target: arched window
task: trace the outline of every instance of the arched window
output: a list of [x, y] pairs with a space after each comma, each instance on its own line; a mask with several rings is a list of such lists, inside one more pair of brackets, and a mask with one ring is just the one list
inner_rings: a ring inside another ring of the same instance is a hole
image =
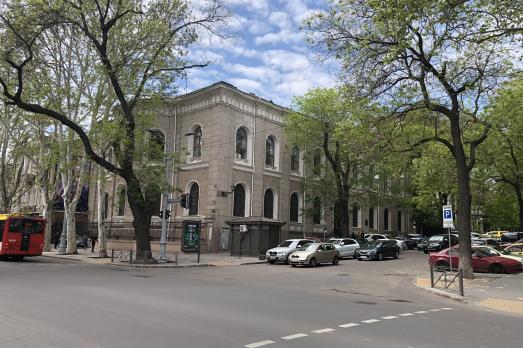
[[149, 130], [148, 146], [148, 159], [154, 161], [159, 161], [163, 160], [164, 156], [165, 146], [165, 136], [163, 132], [159, 130]]
[[234, 189], [234, 197], [233, 216], [236, 216], [241, 217], [245, 216], [245, 204], [246, 194], [245, 189], [242, 184], [237, 184]]
[[117, 210], [117, 215], [120, 216], [124, 216], [125, 214], [126, 193], [126, 188], [123, 184], [118, 187], [117, 194], [117, 198], [116, 202]]
[[398, 211], [397, 214], [397, 231], [400, 232], [402, 231], [402, 215], [401, 211]]
[[299, 147], [295, 145], [295, 146], [292, 147], [291, 152], [291, 172], [299, 172], [300, 170], [299, 161], [300, 163], [300, 152]]
[[266, 152], [265, 164], [268, 166], [274, 167], [275, 161], [275, 141], [273, 137], [269, 135], [266, 140], [265, 148]]
[[193, 159], [198, 159], [201, 157], [202, 149], [202, 130], [200, 126], [197, 126], [194, 130], [193, 140], [193, 144], [192, 155]]
[[295, 222], [299, 222], [299, 198], [297, 193], [293, 193], [291, 196], [290, 201], [290, 221]]
[[268, 188], [265, 192], [264, 197], [264, 217], [272, 219], [273, 217], [274, 219], [274, 194], [272, 190]]
[[389, 230], [389, 212], [388, 208], [385, 208], [384, 211], [384, 230]]
[[106, 191], [104, 194], [103, 202], [102, 217], [102, 218], [106, 219], [108, 217], [109, 199], [109, 195]]
[[316, 224], [320, 224], [321, 222], [321, 202], [319, 198], [320, 197], [315, 197], [313, 201], [313, 210], [312, 214], [313, 218], [313, 223]]
[[190, 188], [189, 197], [189, 211], [188, 215], [192, 216], [194, 215], [198, 215], [199, 211], [198, 206], [199, 208], [199, 186], [197, 183], [193, 183]]
[[236, 133], [236, 158], [240, 159], [245, 160], [247, 159], [248, 141], [247, 132], [244, 127], [239, 127]]
[[368, 219], [369, 223], [369, 227], [370, 229], [374, 229], [374, 209], [372, 208], [370, 208], [369, 211]]
[[359, 211], [360, 209], [358, 205], [354, 205], [353, 207], [352, 214], [352, 226], [354, 227], [358, 227], [360, 226], [359, 221]]
[[314, 151], [313, 168], [313, 174], [316, 175], [320, 175], [321, 173], [321, 159], [322, 155], [321, 153], [321, 149], [317, 149]]

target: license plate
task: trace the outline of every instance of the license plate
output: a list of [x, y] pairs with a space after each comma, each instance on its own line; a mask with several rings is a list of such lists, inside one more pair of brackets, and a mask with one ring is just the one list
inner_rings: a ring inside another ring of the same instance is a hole
[[359, 257], [362, 259], [366, 259], [369, 257], [365, 256], [363, 256], [363, 255]]

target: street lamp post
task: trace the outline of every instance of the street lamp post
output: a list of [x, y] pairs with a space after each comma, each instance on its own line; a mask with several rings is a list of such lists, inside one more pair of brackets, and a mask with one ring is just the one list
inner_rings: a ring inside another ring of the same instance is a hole
[[377, 199], [378, 197], [377, 204], [377, 214], [376, 212], [377, 220], [377, 232], [380, 233], [380, 184], [379, 180], [380, 178], [378, 174], [377, 173], [374, 177], [375, 180], [377, 180], [377, 187], [378, 185], [377, 192]]
[[62, 232], [61, 232], [59, 245], [57, 250], [57, 254], [61, 255], [66, 254], [66, 250], [67, 226], [67, 222], [65, 213], [65, 209], [64, 211], [63, 224], [62, 228]]

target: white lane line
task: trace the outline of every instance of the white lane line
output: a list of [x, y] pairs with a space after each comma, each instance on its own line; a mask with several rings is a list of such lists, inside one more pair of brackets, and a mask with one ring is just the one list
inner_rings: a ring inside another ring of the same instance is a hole
[[523, 297], [519, 297], [516, 299], [520, 300], [523, 300]]
[[308, 336], [308, 334], [300, 333], [296, 334], [290, 335], [282, 337], [281, 338], [281, 339], [286, 340], [291, 340], [299, 338], [306, 337]]
[[425, 314], [429, 312], [427, 311], [422, 310], [418, 311], [414, 312], [414, 313], [419, 314]]
[[397, 316], [384, 316], [386, 317], [381, 317], [381, 319], [389, 320], [391, 319], [395, 319], [399, 317]]
[[439, 312], [442, 310], [440, 309], [431, 309], [428, 311], [433, 312]]
[[412, 313], [401, 313], [403, 314], [398, 314], [403, 317], [411, 316], [415, 315]]
[[349, 323], [345, 324], [339, 325], [339, 327], [344, 328], [348, 328], [360, 325], [357, 323]]
[[370, 319], [361, 321], [363, 323], [373, 323], [381, 321], [377, 319]]
[[256, 348], [272, 344], [276, 343], [275, 342], [270, 340], [264, 340], [266, 341], [261, 341], [245, 345], [244, 347], [249, 348]]
[[454, 309], [450, 307], [444, 307], [440, 309], [447, 311]]
[[314, 330], [310, 332], [321, 334], [322, 333], [326, 333], [335, 331], [335, 329], [329, 328], [323, 328], [325, 329]]

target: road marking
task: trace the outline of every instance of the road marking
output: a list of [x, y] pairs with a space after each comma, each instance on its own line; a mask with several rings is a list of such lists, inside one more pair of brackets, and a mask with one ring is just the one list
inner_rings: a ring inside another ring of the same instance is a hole
[[444, 307], [440, 309], [448, 311], [454, 309], [450, 307]]
[[501, 286], [496, 287], [499, 289], [503, 289], [505, 287]]
[[280, 337], [284, 340], [291, 340], [308, 336], [308, 334], [300, 333], [296, 334], [290, 335], [282, 337]]
[[440, 309], [431, 309], [428, 311], [433, 312], [439, 312], [442, 310]]
[[523, 297], [519, 297], [516, 299], [520, 300], [523, 300]]
[[322, 333], [326, 333], [335, 331], [335, 329], [329, 328], [323, 328], [325, 329], [314, 330], [310, 332], [321, 334]]
[[339, 327], [346, 328], [355, 327], [353, 326], [357, 326], [360, 324], [356, 323], [349, 323], [345, 324], [339, 325]]
[[412, 313], [401, 313], [403, 314], [398, 314], [403, 317], [411, 316], [415, 315]]
[[429, 312], [427, 311], [422, 310], [418, 311], [414, 312], [414, 313], [419, 314], [425, 314]]
[[264, 340], [266, 341], [261, 341], [245, 345], [244, 347], [249, 348], [254, 348], [261, 347], [267, 345], [269, 345], [275, 343], [274, 341], [268, 340]]
[[381, 319], [383, 319], [388, 320], [398, 318], [398, 316], [384, 316], [386, 317], [381, 317]]
[[361, 321], [363, 323], [373, 323], [381, 321], [377, 319], [370, 319]]

